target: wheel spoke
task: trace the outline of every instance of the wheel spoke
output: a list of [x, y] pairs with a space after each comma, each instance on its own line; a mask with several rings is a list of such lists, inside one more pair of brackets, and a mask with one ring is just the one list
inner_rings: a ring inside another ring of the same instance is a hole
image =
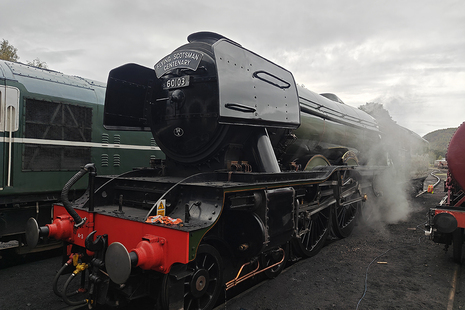
[[186, 308], [187, 310], [191, 309], [192, 301], [192, 299], [190, 299], [187, 304]]
[[298, 254], [305, 257], [310, 257], [316, 254], [323, 246], [329, 233], [331, 213], [330, 208], [326, 208], [315, 214], [308, 216], [303, 211], [299, 216], [299, 230], [296, 237], [293, 242], [294, 247]]
[[[333, 230], [336, 236], [340, 238], [344, 238], [350, 235], [355, 225], [356, 218], [357, 212], [361, 203], [360, 201], [356, 202], [353, 202], [347, 205], [343, 205], [335, 208], [334, 211], [333, 226]], [[353, 178], [354, 182], [356, 182], [341, 188], [341, 193], [348, 193], [352, 192], [351, 195], [344, 194], [345, 201], [349, 201], [360, 197], [360, 192], [357, 190], [358, 184]], [[351, 178], [350, 173], [344, 175], [343, 185], [346, 178]]]
[[339, 226], [340, 227], [344, 227], [345, 221], [345, 216], [346, 214], [345, 209], [344, 207], [340, 207], [339, 210], [337, 217], [338, 218]]
[[314, 229], [314, 223], [312, 220], [309, 225], [309, 229], [307, 233], [303, 236], [306, 236], [307, 237], [306, 248], [308, 249], [310, 244], [308, 243], [311, 241], [313, 241], [312, 234], [313, 236], [312, 232], [316, 229]]

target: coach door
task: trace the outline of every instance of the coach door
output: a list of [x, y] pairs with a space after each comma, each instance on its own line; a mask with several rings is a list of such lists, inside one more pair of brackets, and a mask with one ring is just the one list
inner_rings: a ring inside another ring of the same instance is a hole
[[20, 93], [18, 89], [13, 87], [1, 85], [0, 88], [0, 133], [1, 135], [0, 152], [2, 159], [2, 163], [0, 166], [0, 189], [2, 190], [6, 187], [12, 186], [12, 175], [13, 153], [14, 133], [18, 130], [19, 116], [19, 103]]

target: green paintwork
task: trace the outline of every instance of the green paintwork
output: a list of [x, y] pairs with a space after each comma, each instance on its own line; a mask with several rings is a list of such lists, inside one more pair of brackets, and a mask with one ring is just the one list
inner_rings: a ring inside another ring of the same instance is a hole
[[214, 226], [214, 223], [213, 225], [207, 228], [202, 229], [195, 231], [189, 233], [189, 260], [191, 260], [195, 259], [198, 246], [199, 246], [204, 236], [208, 231], [210, 228]]
[[[136, 167], [149, 167], [151, 158], [164, 158], [164, 154], [155, 145], [150, 132], [136, 132], [108, 131], [103, 126], [103, 118], [105, 91], [105, 84], [98, 82], [78, 77], [65, 75], [57, 72], [40, 69], [16, 63], [0, 61], [0, 91], [4, 93], [5, 87], [13, 87], [19, 90], [20, 95], [18, 108], [19, 120], [18, 130], [13, 133], [14, 142], [12, 146], [11, 165], [11, 184], [7, 187], [8, 169], [8, 142], [0, 142], [0, 201], [26, 200], [28, 205], [35, 205], [33, 198], [23, 198], [27, 195], [42, 195], [47, 194], [50, 199], [57, 198], [64, 185], [77, 171], [24, 171], [22, 162], [25, 145], [19, 140], [25, 137], [25, 127], [26, 99], [32, 99], [56, 103], [62, 103], [92, 108], [92, 127], [91, 142], [94, 143], [91, 149], [91, 162], [95, 163], [98, 174], [120, 174]], [[87, 187], [87, 178], [83, 178], [72, 189], [83, 189]], [[130, 149], [124, 148], [124, 145], [145, 146], [145, 150]], [[107, 166], [102, 163], [102, 154], [107, 154], [109, 159]], [[9, 132], [0, 132], [0, 139], [8, 138]], [[2, 110], [0, 110], [0, 118], [3, 117], [5, 101], [2, 97]], [[114, 155], [119, 155], [119, 164], [114, 165]], [[108, 135], [108, 143], [103, 143], [102, 138], [104, 134]], [[115, 136], [119, 136], [119, 143], [115, 143]], [[0, 238], [2, 234], [2, 227], [0, 227]]]
[[291, 160], [311, 155], [323, 154], [325, 150], [335, 149], [354, 151], [357, 156], [361, 154], [368, 154], [371, 148], [380, 143], [380, 133], [374, 119], [363, 111], [357, 109], [339, 102], [332, 101], [309, 90], [302, 88], [298, 88], [299, 94], [299, 100], [301, 108], [301, 123], [299, 128], [293, 132], [298, 139], [285, 151], [289, 155]]

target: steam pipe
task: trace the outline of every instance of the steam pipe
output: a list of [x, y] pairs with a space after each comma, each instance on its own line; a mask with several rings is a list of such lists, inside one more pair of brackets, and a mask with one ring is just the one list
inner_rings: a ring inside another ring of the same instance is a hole
[[[67, 211], [74, 220], [76, 228], [84, 224], [86, 219], [82, 219], [73, 208], [71, 203], [68, 198], [68, 194], [71, 187], [79, 180], [89, 171], [95, 173], [96, 169], [94, 163], [89, 163], [79, 170], [65, 185], [62, 191], [61, 195], [61, 199], [64, 206]], [[89, 190], [93, 192], [93, 189]]]

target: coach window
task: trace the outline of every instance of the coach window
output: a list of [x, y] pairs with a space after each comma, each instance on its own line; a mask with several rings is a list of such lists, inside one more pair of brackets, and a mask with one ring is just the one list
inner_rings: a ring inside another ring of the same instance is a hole
[[24, 146], [23, 159], [23, 171], [56, 171], [77, 170], [83, 165], [91, 161], [92, 108], [75, 104], [60, 102], [54, 102], [28, 98], [26, 99], [25, 120], [25, 132], [24, 136], [28, 139], [29, 143]]

